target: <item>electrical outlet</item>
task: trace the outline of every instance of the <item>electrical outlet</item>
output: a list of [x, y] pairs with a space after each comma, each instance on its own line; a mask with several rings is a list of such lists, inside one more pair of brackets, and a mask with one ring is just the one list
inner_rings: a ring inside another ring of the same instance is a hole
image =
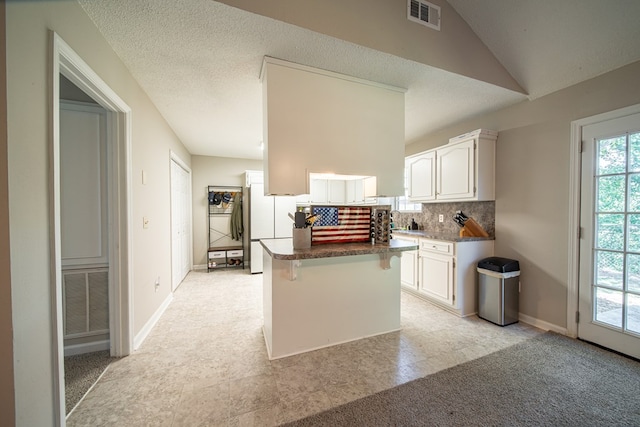
[[442, 223], [444, 222], [444, 215], [442, 214], [440, 214], [438, 218], [439, 222]]

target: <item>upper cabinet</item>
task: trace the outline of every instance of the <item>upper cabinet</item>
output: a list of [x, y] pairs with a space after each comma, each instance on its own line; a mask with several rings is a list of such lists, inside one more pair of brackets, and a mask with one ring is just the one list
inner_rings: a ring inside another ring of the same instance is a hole
[[343, 180], [328, 180], [328, 202], [331, 204], [342, 204], [346, 203], [346, 182]]
[[428, 201], [436, 200], [436, 182], [435, 178], [436, 166], [436, 153], [434, 149], [406, 159], [406, 170], [409, 187], [409, 198], [413, 200]]
[[310, 179], [310, 202], [314, 204], [325, 204], [329, 202], [329, 196], [328, 179]]
[[437, 162], [437, 198], [449, 200], [473, 199], [475, 196], [475, 157], [476, 141], [473, 139], [472, 139], [446, 146], [437, 150], [436, 154]]
[[351, 180], [345, 180], [346, 192], [346, 204], [355, 204], [364, 203], [364, 179], [355, 179]]
[[482, 201], [495, 200], [495, 146], [498, 132], [486, 130], [478, 130], [450, 139], [449, 144], [437, 148], [414, 156], [408, 157], [406, 162], [409, 181], [409, 193], [412, 201]]
[[333, 179], [317, 178], [310, 178], [310, 194], [305, 194], [296, 196], [296, 201], [297, 205], [320, 205], [324, 204], [331, 205], [346, 205], [377, 204], [377, 197], [371, 197], [375, 194], [376, 184], [374, 177], [365, 177], [363, 178]]

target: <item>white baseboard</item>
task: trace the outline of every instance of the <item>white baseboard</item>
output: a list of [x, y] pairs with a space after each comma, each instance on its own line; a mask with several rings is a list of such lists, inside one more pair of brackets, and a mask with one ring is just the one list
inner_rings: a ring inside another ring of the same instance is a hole
[[564, 335], [568, 335], [568, 331], [566, 327], [561, 327], [557, 325], [547, 322], [541, 320], [521, 313], [519, 313], [519, 320], [523, 322], [543, 330], [555, 332]]
[[64, 347], [64, 357], [87, 353], [106, 350], [110, 349], [110, 340], [102, 340], [100, 341], [69, 345]]
[[173, 293], [170, 293], [161, 305], [146, 323], [139, 333], [135, 336], [134, 341], [134, 350], [137, 350], [146, 338], [172, 301], [173, 299]]
[[200, 265], [195, 265], [193, 266], [193, 270], [207, 270], [207, 264], [204, 264]]

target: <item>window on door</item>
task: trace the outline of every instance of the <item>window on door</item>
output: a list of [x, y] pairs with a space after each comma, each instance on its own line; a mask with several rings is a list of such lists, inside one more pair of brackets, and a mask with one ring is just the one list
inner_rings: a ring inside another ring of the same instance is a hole
[[625, 134], [596, 141], [596, 158], [595, 179], [593, 263], [594, 272], [593, 301], [593, 320], [624, 332], [640, 333], [640, 132]]

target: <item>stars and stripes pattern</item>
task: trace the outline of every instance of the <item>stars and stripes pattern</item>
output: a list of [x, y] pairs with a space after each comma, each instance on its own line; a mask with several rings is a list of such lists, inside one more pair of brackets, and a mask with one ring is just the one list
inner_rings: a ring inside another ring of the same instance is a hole
[[370, 240], [371, 236], [371, 208], [365, 207], [313, 207], [313, 214], [318, 214], [319, 218], [314, 224], [312, 228], [312, 243], [336, 243], [359, 242], [366, 242]]

